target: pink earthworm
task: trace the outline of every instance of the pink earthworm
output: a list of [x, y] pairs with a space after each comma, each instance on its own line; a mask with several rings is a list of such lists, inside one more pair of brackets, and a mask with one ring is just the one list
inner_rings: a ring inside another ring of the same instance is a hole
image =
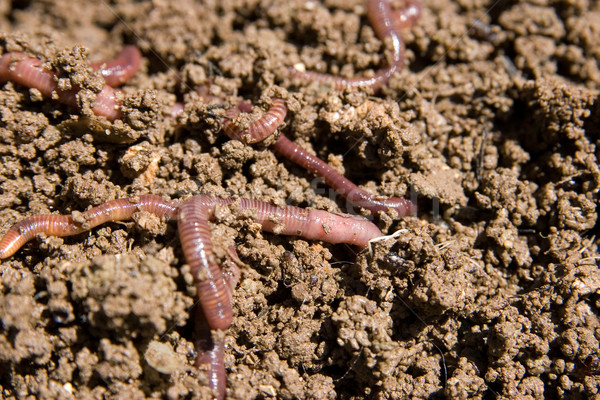
[[107, 85], [114, 87], [122, 85], [135, 75], [139, 69], [141, 64], [141, 52], [136, 46], [130, 45], [125, 45], [117, 57], [113, 59], [105, 61], [92, 63], [91, 66], [94, 71], [99, 71], [103, 77]]
[[135, 212], [146, 211], [161, 217], [169, 217], [173, 215], [177, 208], [175, 204], [154, 195], [142, 195], [137, 197], [119, 199], [110, 201], [81, 213], [79, 217], [72, 215], [35, 215], [27, 218], [13, 225], [0, 241], [0, 259], [10, 257], [26, 243], [40, 234], [64, 237], [78, 234], [110, 221], [121, 221], [130, 219]]
[[[203, 310], [202, 307], [196, 307], [194, 322], [194, 347], [197, 353], [195, 365], [199, 368], [206, 366], [209, 383], [208, 385], [216, 399], [224, 399], [226, 394], [226, 385], [227, 377], [224, 362], [224, 341], [221, 335], [217, 333], [213, 335]], [[225, 257], [229, 266], [229, 271], [223, 273], [225, 286], [231, 299], [231, 297], [240, 278], [241, 274], [240, 270], [232, 259], [234, 257], [239, 260], [235, 247], [230, 247], [231, 256]]]
[[326, 163], [295, 144], [282, 134], [272, 146], [275, 150], [291, 161], [303, 167], [324, 180], [326, 184], [332, 187], [352, 204], [369, 210], [375, 214], [393, 209], [397, 212], [399, 217], [414, 214], [417, 210], [416, 205], [407, 198], [393, 197], [378, 199], [376, 196], [361, 189]]
[[213, 250], [208, 221], [212, 219], [217, 206], [230, 206], [239, 219], [249, 215], [265, 230], [278, 234], [299, 236], [306, 239], [322, 240], [332, 243], [346, 243], [366, 247], [371, 239], [381, 236], [379, 228], [367, 219], [354, 215], [330, 213], [322, 210], [306, 209], [292, 206], [280, 207], [257, 200], [228, 198], [222, 199], [207, 195], [195, 196], [185, 201], [181, 205], [154, 195], [141, 195], [136, 197], [113, 200], [77, 215], [38, 215], [29, 217], [13, 225], [0, 241], [0, 258], [4, 259], [12, 255], [27, 242], [40, 234], [56, 236], [66, 236], [78, 234], [106, 222], [131, 219], [135, 212], [145, 211], [163, 218], [176, 217], [178, 221], [179, 235], [185, 258], [196, 281], [199, 303], [196, 313], [195, 343], [198, 355], [196, 366], [208, 365], [209, 385], [219, 400], [225, 398], [226, 378], [223, 355], [224, 347], [221, 335], [211, 330], [226, 329], [232, 322], [231, 294], [239, 276], [239, 271], [234, 265], [228, 273], [221, 273]]
[[[37, 89], [46, 97], [56, 97], [59, 101], [74, 108], [78, 108], [77, 97], [80, 87], [62, 91], [58, 87], [57, 74], [52, 71], [45, 70], [40, 59], [29, 56], [24, 53], [12, 52], [3, 54], [0, 58], [0, 83], [11, 81], [24, 86]], [[123, 83], [127, 79], [135, 74], [140, 65], [141, 55], [134, 46], [126, 46], [117, 59], [95, 65], [100, 68], [107, 67], [101, 70], [101, 74], [111, 83]], [[109, 84], [105, 84], [102, 89], [96, 96], [95, 105], [92, 109], [95, 115], [104, 117], [111, 121], [121, 118], [120, 101], [116, 99], [118, 91]]]
[[[240, 198], [238, 206], [240, 210], [251, 210], [253, 219], [261, 225], [262, 229], [276, 234], [297, 236], [310, 240], [320, 240], [334, 244], [346, 243], [363, 247], [367, 246], [371, 239], [381, 236], [381, 232], [375, 224], [360, 216], [348, 214], [337, 214], [315, 209], [305, 209], [294, 206], [279, 207], [268, 203], [252, 199]], [[233, 198], [219, 200], [221, 204], [232, 203]]]
[[391, 64], [376, 71], [372, 77], [352, 77], [348, 78], [312, 71], [301, 71], [292, 67], [288, 68], [291, 77], [307, 82], [316, 82], [329, 85], [336, 90], [342, 90], [346, 88], [369, 87], [376, 91], [386, 84], [393, 75], [403, 67], [405, 47], [399, 32], [399, 29], [412, 25], [420, 14], [421, 7], [415, 0], [407, 1], [404, 8], [400, 10], [392, 10], [390, 6], [390, 0], [368, 0], [367, 5], [367, 12], [368, 18], [377, 36], [383, 41], [390, 40], [392, 47]]
[[206, 366], [208, 378], [208, 385], [215, 399], [225, 399], [227, 377], [224, 362], [224, 342], [222, 336], [212, 331], [202, 307], [198, 306], [196, 309], [194, 319], [194, 345], [197, 355], [195, 365], [199, 368]]
[[403, 8], [399, 9], [390, 10], [391, 14], [392, 14], [391, 19], [394, 26], [394, 29], [398, 31], [403, 29], [410, 28], [417, 21], [421, 14], [422, 8], [421, 4], [416, 0], [406, 0]]
[[[397, 211], [399, 217], [409, 215], [416, 212], [416, 205], [408, 199], [396, 197], [379, 199], [375, 196], [361, 189], [339, 173], [325, 162], [298, 146], [282, 134], [271, 146], [276, 151], [289, 160], [308, 170], [312, 173], [324, 179], [324, 181], [352, 204], [370, 210], [374, 215], [392, 209]], [[256, 143], [273, 134], [283, 121], [287, 112], [285, 101], [278, 99], [274, 99], [271, 108], [259, 119], [250, 124], [246, 130], [236, 129], [234, 123], [228, 120], [223, 121], [224, 130], [230, 138], [240, 140], [246, 143]], [[239, 114], [241, 112], [239, 104], [229, 115]], [[244, 102], [244, 109], [248, 109], [248, 103]]]
[[[232, 322], [232, 309], [221, 271], [216, 262], [210, 238], [210, 229], [208, 221], [212, 219], [216, 205], [222, 206], [235, 202], [234, 198], [222, 199], [206, 195], [198, 195], [187, 200], [179, 207], [178, 218], [179, 235], [185, 258], [196, 281], [199, 300], [209, 325], [213, 329], [226, 329]], [[340, 243], [354, 244], [363, 247], [367, 245], [369, 240], [382, 234], [379, 228], [364, 218], [347, 214], [334, 214], [319, 210], [307, 210], [292, 206], [282, 208], [261, 201], [241, 198], [238, 203], [239, 210], [252, 210], [254, 220], [260, 224], [264, 230], [278, 234], [299, 236], [311, 240], [322, 240], [333, 244]]]
[[0, 241], [0, 260], [12, 255], [27, 242], [40, 234], [55, 236], [69, 236], [81, 233], [108, 221], [120, 221], [130, 219], [136, 211], [146, 211], [161, 217], [176, 217], [178, 221], [179, 234], [185, 258], [197, 283], [198, 295], [210, 326], [214, 329], [225, 329], [231, 324], [230, 301], [223, 275], [218, 267], [212, 247], [208, 222], [213, 216], [215, 207], [236, 203], [241, 218], [241, 211], [250, 211], [255, 221], [261, 225], [263, 230], [278, 234], [299, 236], [309, 240], [322, 240], [333, 244], [344, 243], [365, 247], [372, 238], [380, 236], [381, 232], [378, 227], [366, 219], [359, 216], [344, 214], [335, 214], [320, 210], [304, 209], [293, 206], [279, 207], [257, 200], [228, 198], [222, 199], [207, 195], [198, 195], [187, 200], [179, 206], [174, 202], [167, 201], [158, 196], [150, 195], [141, 195], [137, 197], [113, 200], [83, 212], [78, 219], [71, 215], [38, 215], [29, 217], [13, 225]]
[[262, 117], [248, 125], [245, 129], [240, 128], [233, 120], [238, 117], [241, 112], [247, 112], [251, 110], [252, 105], [248, 111], [248, 103], [244, 102], [240, 102], [237, 107], [226, 110], [225, 118], [222, 122], [223, 129], [230, 138], [238, 140], [246, 144], [253, 144], [264, 140], [271, 135], [283, 122], [287, 113], [287, 107], [284, 100], [277, 98], [273, 98], [272, 103], [269, 109]]
[[225, 285], [223, 275], [215, 257], [210, 236], [209, 220], [213, 215], [216, 204], [215, 198], [208, 196], [195, 196], [180, 205], [178, 213], [178, 229], [181, 244], [186, 261], [196, 282], [198, 299], [208, 324], [213, 329], [228, 329], [233, 319], [230, 297]]

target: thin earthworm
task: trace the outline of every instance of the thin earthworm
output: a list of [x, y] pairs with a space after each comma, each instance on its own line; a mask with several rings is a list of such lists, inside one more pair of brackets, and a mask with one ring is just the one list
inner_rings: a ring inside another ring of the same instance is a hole
[[[215, 398], [220, 400], [225, 398], [226, 390], [226, 383], [227, 379], [224, 362], [224, 343], [222, 335], [218, 333], [213, 334], [209, 325], [202, 307], [196, 307], [194, 322], [194, 345], [197, 355], [195, 363], [196, 367], [206, 366], [209, 383], [208, 386], [210, 387]], [[233, 256], [239, 261], [235, 247], [231, 246], [228, 251], [232, 254], [226, 257], [226, 261], [229, 266], [228, 272], [223, 272], [224, 281], [230, 299], [241, 275], [241, 271], [233, 260]]]
[[[312, 173], [324, 179], [326, 183], [339, 193], [351, 203], [369, 210], [375, 214], [393, 209], [397, 211], [399, 217], [409, 215], [416, 212], [416, 205], [409, 200], [404, 198], [393, 197], [381, 199], [359, 188], [326, 163], [295, 144], [282, 134], [272, 146], [276, 151], [289, 160], [308, 170]], [[253, 143], [258, 142], [273, 134], [283, 121], [287, 112], [285, 101], [275, 98], [272, 105], [264, 116], [250, 124], [249, 128], [243, 131], [237, 129], [232, 121], [225, 119], [223, 125], [226, 134], [231, 138], [240, 140], [246, 143]], [[251, 105], [246, 102], [240, 102], [229, 115], [239, 115], [240, 112], [251, 109]]]
[[352, 204], [362, 207], [369, 210], [375, 214], [388, 211], [390, 209], [396, 210], [399, 217], [409, 215], [416, 212], [417, 209], [415, 204], [406, 198], [392, 197], [380, 199], [358, 187], [326, 163], [317, 157], [311, 154], [291, 141], [285, 136], [281, 135], [272, 147], [286, 158], [308, 170], [314, 174], [324, 179], [325, 183], [332, 187]]
[[94, 71], [99, 71], [104, 78], [106, 84], [113, 87], [119, 86], [123, 84], [136, 74], [139, 69], [141, 62], [141, 53], [137, 47], [132, 45], [125, 45], [117, 57], [113, 59], [105, 61], [92, 63], [91, 66]]
[[[57, 74], [52, 71], [45, 70], [40, 59], [29, 56], [25, 53], [11, 52], [0, 56], [0, 84], [11, 81], [24, 86], [37, 89], [46, 97], [53, 97], [54, 93], [59, 101], [72, 107], [78, 108], [77, 95], [80, 89], [60, 90], [58, 86]], [[108, 61], [104, 63], [97, 63], [100, 67], [107, 66], [106, 73], [109, 82], [117, 82], [124, 83], [123, 79], [127, 79], [136, 73], [142, 56], [134, 46], [126, 46], [117, 59]], [[95, 115], [105, 117], [110, 121], [121, 118], [120, 102], [117, 98], [117, 91], [110, 84], [105, 84], [102, 89], [96, 96], [95, 105], [92, 109]], [[103, 68], [100, 72], [105, 75]]]
[[352, 77], [348, 78], [312, 71], [301, 71], [291, 67], [287, 68], [292, 77], [307, 82], [315, 81], [321, 84], [326, 84], [337, 90], [342, 90], [346, 88], [369, 87], [376, 91], [388, 82], [392, 75], [402, 68], [404, 61], [404, 43], [399, 33], [399, 29], [412, 25], [420, 14], [421, 7], [415, 0], [407, 1], [404, 8], [400, 10], [392, 10], [388, 0], [368, 0], [367, 5], [367, 14], [370, 22], [376, 34], [381, 41], [391, 40], [392, 48], [391, 64], [376, 71], [372, 77]]
[[283, 122], [287, 113], [287, 107], [284, 100], [277, 98], [273, 98], [272, 103], [268, 111], [260, 118], [250, 124], [247, 128], [243, 129], [236, 125], [233, 120], [238, 117], [241, 112], [247, 112], [249, 103], [241, 101], [237, 107], [231, 108], [226, 111], [226, 115], [222, 122], [223, 129], [229, 138], [238, 140], [246, 144], [253, 144], [264, 140], [272, 134]]
[[38, 235], [42, 234], [61, 237], [75, 235], [86, 231], [106, 222], [113, 221], [121, 221], [130, 219], [135, 212], [146, 211], [161, 217], [169, 217], [175, 213], [177, 206], [173, 203], [165, 200], [158, 196], [152, 195], [143, 195], [136, 197], [119, 199], [110, 201], [81, 213], [81, 217], [75, 221], [72, 215], [58, 215], [54, 214], [44, 215], [35, 215], [24, 219], [12, 226], [0, 241], [0, 259], [10, 257], [26, 243]]
[[403, 42], [400, 35], [401, 30], [413, 26], [420, 16], [422, 8], [418, 0], [406, 0], [402, 8], [396, 9], [391, 9], [390, 0], [368, 0], [367, 5], [367, 16], [376, 34], [380, 40], [384, 41], [388, 38], [392, 38], [392, 58], [395, 62], [403, 57]]
[[360, 87], [369, 87], [376, 91], [385, 85], [389, 80], [402, 66], [402, 62], [397, 62], [387, 67], [377, 70], [372, 77], [344, 77], [313, 71], [303, 71], [299, 70], [294, 67], [287, 67], [292, 79], [297, 79], [306, 82], [316, 82], [322, 85], [326, 85], [337, 91], [343, 90], [347, 88], [352, 89]]
[[197, 355], [195, 363], [196, 367], [200, 368], [205, 366], [208, 378], [208, 386], [211, 390], [214, 399], [220, 400], [225, 399], [227, 378], [224, 362], [224, 342], [222, 336], [218, 333], [213, 334], [208, 322], [202, 306], [198, 306], [195, 311], [194, 322], [194, 345]]

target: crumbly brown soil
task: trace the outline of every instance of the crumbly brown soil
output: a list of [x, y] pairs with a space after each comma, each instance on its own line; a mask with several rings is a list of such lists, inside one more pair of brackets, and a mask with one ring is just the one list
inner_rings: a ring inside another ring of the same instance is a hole
[[[288, 80], [286, 67], [302, 63], [309, 69], [352, 75], [371, 72], [386, 62], [382, 45], [367, 22], [363, 0], [291, 1], [79, 1], [47, 0], [0, 2], [0, 45], [3, 51], [26, 51], [41, 57], [60, 74], [62, 83], [82, 86], [80, 112], [10, 82], [0, 91], [0, 224], [2, 232], [26, 215], [51, 212], [68, 213], [120, 197], [150, 192], [178, 200], [199, 193], [247, 196], [278, 203], [347, 212], [347, 205], [306, 172], [262, 146], [248, 147], [225, 138], [218, 128], [218, 109], [208, 109], [198, 90], [232, 105], [242, 97], [266, 110], [270, 96], [286, 97], [290, 110], [283, 133], [322, 157], [364, 188], [386, 196], [418, 194], [419, 214], [398, 220], [387, 214], [376, 221], [387, 235], [367, 251], [260, 233], [252, 223], [221, 218], [213, 225], [220, 257], [234, 243], [244, 265], [233, 300], [235, 319], [225, 338], [229, 397], [243, 399], [592, 398], [600, 396], [600, 290], [598, 209], [600, 120], [600, 8], [589, 0], [483, 1], [425, 1], [418, 25], [405, 32], [408, 66], [378, 94], [354, 91], [335, 93], [317, 85], [302, 86]], [[175, 226], [141, 214], [133, 223], [109, 224], [72, 238], [39, 238], [0, 265], [0, 398], [209, 398], [204, 373], [194, 369], [189, 312], [195, 293], [179, 247]], [[145, 55], [143, 69], [123, 88], [124, 120], [111, 124], [93, 117], [90, 106], [102, 81], [86, 67], [88, 62], [114, 57], [125, 43], [137, 45]], [[177, 121], [168, 118], [170, 106], [180, 100], [187, 105]]]

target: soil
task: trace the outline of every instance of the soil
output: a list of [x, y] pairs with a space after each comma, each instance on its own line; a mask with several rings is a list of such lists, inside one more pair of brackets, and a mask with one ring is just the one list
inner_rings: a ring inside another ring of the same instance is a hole
[[[483, 0], [423, 0], [422, 18], [405, 33], [407, 65], [379, 94], [363, 90], [337, 92], [288, 80], [287, 67], [303, 64], [307, 69], [346, 75], [368, 74], [385, 64], [385, 48], [369, 26], [363, 0], [286, 1], [248, 0], [195, 2], [191, 0], [29, 1], [0, 2], [1, 51], [26, 51], [41, 58], [60, 75], [61, 83], [82, 86], [80, 111], [41, 97], [39, 92], [8, 82], [0, 90], [0, 232], [29, 214], [77, 212], [114, 198], [150, 193], [181, 200], [198, 193], [242, 196], [339, 212], [349, 211], [346, 202], [308, 173], [261, 145], [250, 147], [224, 137], [218, 124], [220, 109], [208, 106], [201, 93], [210, 93], [213, 103], [235, 104], [243, 98], [266, 110], [273, 95], [287, 99], [290, 110], [282, 133], [329, 162], [357, 184], [380, 195], [417, 196], [419, 214], [399, 219], [387, 214], [375, 220], [387, 236], [363, 250], [258, 232], [250, 221], [216, 220], [214, 232], [220, 258], [233, 243], [242, 260], [242, 276], [233, 297], [235, 322], [225, 333], [229, 399], [397, 399], [404, 398], [569, 399], [600, 398], [600, 290], [598, 209], [600, 138], [600, 5], [588, 0], [487, 1]], [[142, 214], [131, 223], [111, 223], [71, 238], [38, 238], [0, 265], [0, 398], [210, 398], [204, 372], [195, 369], [190, 312], [196, 294], [177, 239], [176, 226]], [[123, 120], [112, 124], [93, 116], [90, 109], [102, 80], [87, 67], [89, 62], [113, 58], [125, 44], [134, 44], [143, 51], [143, 69], [123, 87]], [[176, 101], [186, 104], [176, 121], [168, 116]]]

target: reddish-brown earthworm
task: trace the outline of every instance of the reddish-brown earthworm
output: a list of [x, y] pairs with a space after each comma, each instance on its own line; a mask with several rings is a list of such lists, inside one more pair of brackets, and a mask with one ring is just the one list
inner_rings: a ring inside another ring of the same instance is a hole
[[101, 73], [107, 85], [114, 87], [122, 85], [135, 75], [139, 69], [141, 64], [141, 53], [137, 47], [132, 45], [125, 45], [117, 57], [113, 59], [105, 61], [91, 63], [92, 69]]
[[[396, 197], [380, 198], [361, 189], [326, 163], [297, 145], [281, 134], [271, 147], [287, 159], [297, 164], [323, 179], [324, 181], [352, 204], [369, 210], [374, 214], [385, 212], [392, 209], [396, 211], [399, 217], [409, 215], [416, 212], [416, 205], [408, 199]], [[248, 125], [246, 129], [238, 128], [233, 121], [226, 118], [223, 123], [224, 132], [231, 138], [239, 140], [248, 144], [259, 142], [274, 134], [285, 118], [287, 111], [287, 107], [284, 100], [275, 98], [269, 110], [260, 118]], [[241, 102], [237, 107], [228, 110], [227, 116], [239, 115], [242, 111], [240, 108], [243, 103], [244, 111], [252, 106], [245, 102]]]
[[200, 303], [196, 310], [195, 344], [198, 357], [195, 365], [208, 365], [209, 385], [219, 399], [225, 398], [226, 382], [223, 357], [223, 343], [218, 332], [210, 332], [214, 329], [225, 329], [230, 325], [232, 317], [231, 293], [239, 277], [239, 271], [234, 270], [227, 274], [222, 274], [213, 251], [209, 223], [217, 206], [230, 206], [239, 219], [249, 214], [264, 230], [278, 234], [299, 236], [306, 239], [322, 240], [332, 243], [347, 243], [364, 247], [373, 239], [382, 235], [380, 229], [365, 218], [346, 214], [333, 214], [325, 211], [288, 206], [280, 207], [257, 200], [228, 198], [223, 199], [205, 195], [195, 196], [185, 201], [181, 205], [154, 195], [141, 195], [136, 197], [114, 200], [80, 213], [69, 215], [37, 215], [29, 217], [13, 225], [0, 241], [0, 258], [8, 258], [27, 242], [38, 235], [67, 236], [78, 234], [106, 222], [131, 219], [135, 212], [146, 211], [162, 218], [177, 217], [179, 235], [185, 258], [195, 279]]
[[12, 255], [27, 242], [40, 234], [55, 236], [69, 236], [78, 234], [110, 221], [121, 221], [130, 219], [135, 212], [144, 211], [167, 218], [173, 215], [177, 208], [176, 204], [154, 195], [142, 195], [138, 197], [113, 200], [76, 215], [35, 215], [22, 220], [11, 227], [0, 242], [0, 260]]
[[209, 220], [212, 216], [217, 202], [211, 196], [195, 196], [180, 205], [178, 213], [178, 228], [181, 244], [186, 261], [196, 282], [198, 298], [209, 326], [213, 329], [226, 329], [230, 326], [232, 319], [232, 309], [229, 294], [225, 286], [223, 275], [215, 257], [210, 236]]
[[223, 129], [230, 138], [235, 139], [247, 144], [253, 144], [262, 141], [274, 133], [275, 131], [283, 122], [287, 113], [287, 107], [284, 100], [277, 98], [273, 98], [272, 103], [268, 111], [260, 118], [250, 124], [244, 129], [236, 124], [234, 120], [241, 113], [243, 108], [247, 109], [248, 102], [240, 102], [237, 107], [231, 108], [226, 111], [222, 124]]
[[[67, 105], [78, 108], [77, 97], [80, 87], [67, 90], [62, 90], [58, 88], [57, 76], [55, 72], [44, 69], [41, 60], [30, 56], [24, 53], [12, 52], [0, 56], [0, 83], [11, 81], [24, 86], [37, 89], [46, 97], [56, 96], [59, 101]], [[111, 121], [121, 118], [120, 102], [117, 98], [117, 90], [112, 87], [111, 83], [120, 84], [135, 74], [139, 68], [141, 57], [139, 50], [133, 46], [126, 46], [116, 59], [101, 63], [96, 63], [95, 66], [101, 68], [101, 72], [107, 82], [96, 96], [95, 105], [92, 109], [95, 115], [104, 117]]]
[[[310, 240], [320, 240], [334, 244], [346, 243], [363, 247], [367, 246], [370, 240], [381, 235], [379, 228], [371, 222], [360, 216], [348, 214], [337, 214], [315, 209], [305, 209], [293, 206], [280, 207], [264, 202], [252, 199], [240, 198], [238, 206], [240, 210], [252, 210], [254, 220], [260, 224], [263, 230], [283, 235], [297, 236]], [[222, 204], [232, 201], [231, 198], [226, 200], [219, 200]]]
[[202, 306], [197, 306], [194, 317], [194, 345], [197, 355], [195, 365], [200, 368], [204, 365], [207, 370], [208, 386], [217, 400], [225, 399], [227, 378], [224, 362], [224, 342], [222, 336], [217, 332], [213, 334]]
[[421, 7], [416, 1], [407, 1], [404, 8], [400, 10], [391, 10], [390, 0], [368, 0], [367, 5], [367, 14], [374, 31], [382, 42], [390, 41], [392, 46], [391, 59], [389, 65], [376, 71], [372, 77], [344, 77], [312, 71], [301, 71], [292, 67], [288, 68], [292, 77], [307, 82], [315, 82], [328, 85], [337, 90], [342, 90], [346, 88], [367, 87], [377, 90], [387, 83], [394, 74], [401, 69], [404, 63], [404, 43], [399, 33], [400, 29], [411, 25], [419, 18]]
[[[202, 307], [196, 307], [194, 319], [194, 347], [197, 353], [195, 365], [201, 369], [203, 365], [207, 369], [208, 381], [208, 385], [217, 399], [224, 399], [226, 392], [226, 383], [227, 379], [224, 362], [224, 343], [223, 336], [217, 332], [213, 333], [208, 323]], [[228, 270], [223, 272], [225, 286], [231, 299], [231, 297], [240, 278], [241, 272], [231, 257], [227, 256]], [[234, 246], [228, 250], [237, 258], [237, 253]]]
[[278, 234], [298, 236], [310, 240], [322, 240], [333, 244], [342, 243], [352, 244], [365, 247], [372, 238], [382, 235], [378, 227], [362, 217], [348, 214], [335, 214], [320, 210], [299, 208], [294, 206], [279, 207], [258, 200], [229, 198], [223, 199], [205, 195], [194, 196], [180, 205], [153, 195], [142, 195], [137, 197], [114, 200], [75, 215], [37, 215], [29, 217], [13, 225], [0, 241], [0, 258], [6, 258], [12, 255], [27, 242], [40, 234], [55, 236], [69, 236], [81, 233], [105, 222], [128, 220], [136, 211], [145, 211], [161, 217], [177, 216], [180, 239], [185, 257], [196, 280], [198, 288], [198, 295], [210, 326], [214, 329], [226, 329], [231, 322], [231, 314], [229, 298], [223, 276], [217, 264], [212, 247], [208, 222], [213, 216], [215, 207], [232, 204], [240, 217], [244, 215], [243, 211], [251, 212], [253, 218], [264, 230]]
[[399, 31], [403, 29], [410, 28], [417, 21], [421, 14], [422, 8], [421, 4], [416, 0], [406, 0], [402, 8], [398, 9], [390, 9], [391, 16], [391, 20], [393, 24], [396, 31]]
[[291, 161], [299, 165], [320, 177], [353, 205], [367, 209], [376, 214], [390, 210], [395, 210], [399, 217], [416, 213], [417, 209], [416, 205], [408, 199], [398, 197], [378, 198], [374, 195], [362, 189], [357, 186], [319, 158], [311, 154], [291, 141], [282, 134], [272, 146], [278, 152]]

